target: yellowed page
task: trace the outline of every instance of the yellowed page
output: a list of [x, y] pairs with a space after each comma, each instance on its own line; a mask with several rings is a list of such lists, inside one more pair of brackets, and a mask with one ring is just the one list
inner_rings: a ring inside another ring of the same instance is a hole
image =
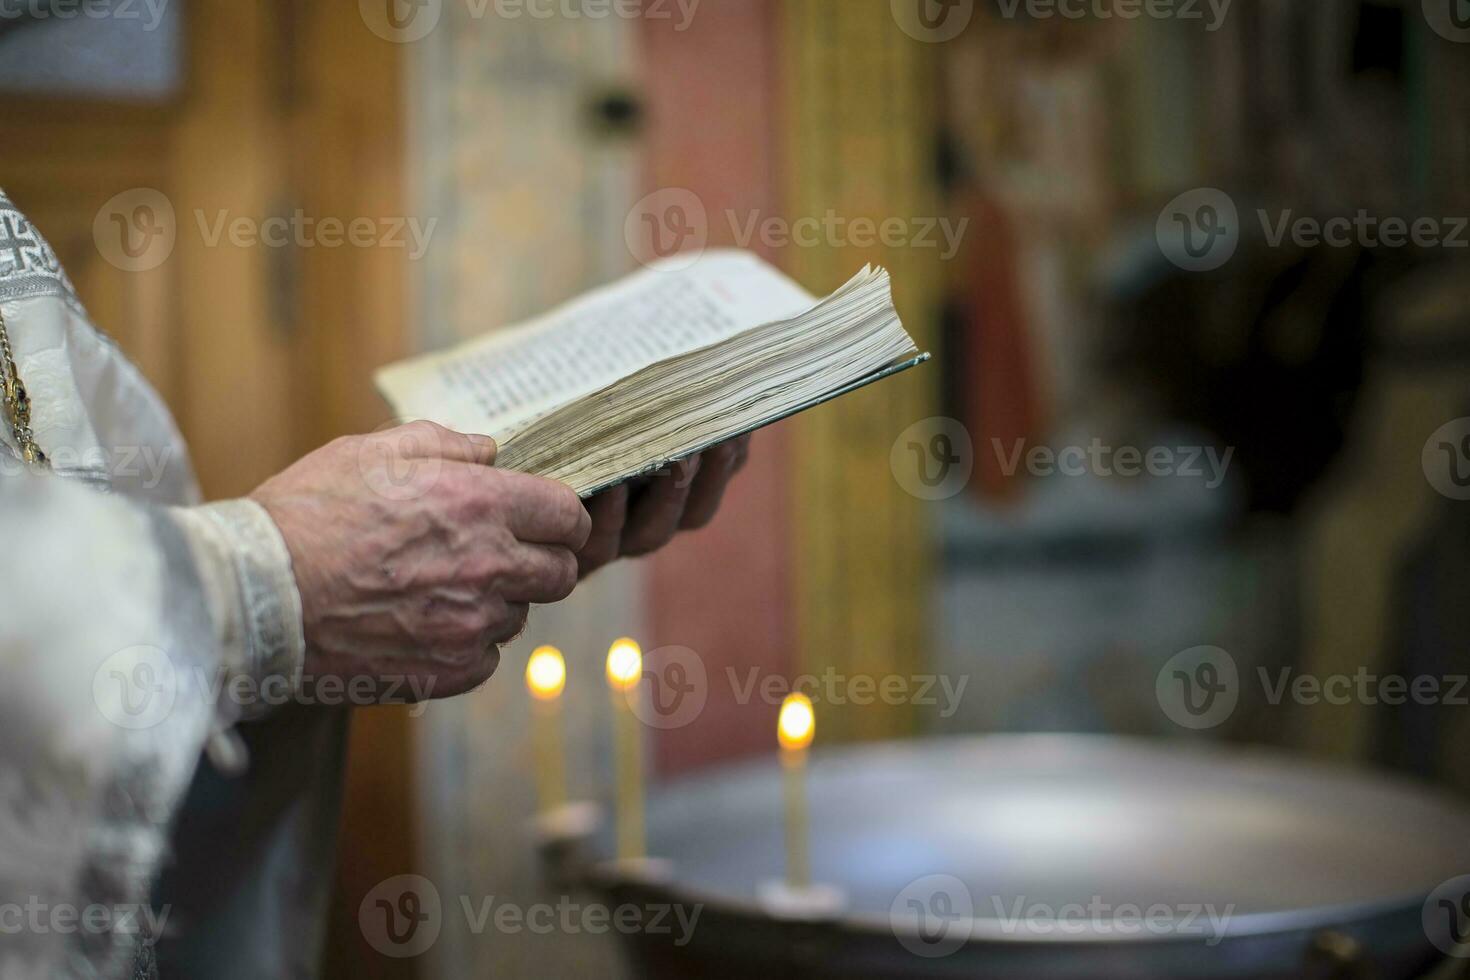
[[765, 323], [788, 318], [814, 306], [817, 300], [786, 276], [751, 253], [723, 250], [706, 253], [686, 268], [687, 258], [656, 264], [610, 286], [596, 290], [534, 320], [442, 352], [405, 361], [379, 371], [376, 378], [380, 390], [402, 418], [426, 418], [455, 429], [496, 435], [658, 362], [716, 342]]

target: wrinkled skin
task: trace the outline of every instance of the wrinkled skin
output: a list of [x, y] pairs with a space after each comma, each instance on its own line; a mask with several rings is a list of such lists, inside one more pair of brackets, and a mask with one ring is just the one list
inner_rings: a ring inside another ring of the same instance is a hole
[[494, 468], [496, 445], [490, 437], [463, 434], [426, 422], [416, 422], [377, 433], [341, 438], [312, 453], [260, 486], [250, 496], [270, 513], [289, 549], [303, 609], [307, 688], [324, 676], [348, 682], [371, 678], [378, 692], [396, 701], [448, 697], [474, 689], [490, 677], [500, 661], [499, 647], [523, 631], [531, 604], [556, 603], [570, 594], [580, 578], [619, 557], [647, 554], [665, 545], [679, 530], [701, 527], [713, 518], [730, 478], [744, 464], [749, 437], [709, 450], [640, 485], [609, 490], [584, 505], [570, 488], [557, 482]]
[[475, 688], [496, 670], [500, 646], [524, 629], [530, 603], [555, 603], [571, 593], [578, 579], [577, 553], [587, 542], [592, 519], [572, 489], [553, 481], [493, 468], [496, 446], [490, 438], [459, 434], [425, 421], [378, 433], [339, 439], [308, 455], [250, 495], [270, 512], [289, 548], [302, 601], [308, 676], [413, 678], [428, 683], [431, 697], [447, 697]]

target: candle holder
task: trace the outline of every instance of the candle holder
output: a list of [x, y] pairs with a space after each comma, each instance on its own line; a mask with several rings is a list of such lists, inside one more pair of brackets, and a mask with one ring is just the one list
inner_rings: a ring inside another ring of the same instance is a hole
[[813, 922], [834, 921], [840, 918], [847, 905], [845, 891], [833, 885], [813, 884], [797, 887], [784, 880], [769, 880], [760, 886], [757, 896], [760, 905], [772, 918], [780, 920]]
[[575, 801], [537, 814], [527, 822], [528, 832], [548, 882], [563, 888], [579, 884], [586, 879], [588, 871], [597, 861], [594, 843], [605, 822], [605, 809], [598, 804], [590, 801]]

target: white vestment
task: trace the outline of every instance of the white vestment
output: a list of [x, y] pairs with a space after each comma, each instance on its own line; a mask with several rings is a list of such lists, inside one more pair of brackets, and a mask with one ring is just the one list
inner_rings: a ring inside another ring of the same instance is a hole
[[[272, 710], [256, 699], [221, 695], [225, 690], [296, 690], [304, 656], [300, 606], [286, 545], [264, 509], [246, 499], [202, 506], [187, 452], [166, 408], [135, 367], [91, 323], [47, 243], [0, 191], [0, 303], [20, 377], [31, 397], [33, 438], [53, 463], [49, 474], [25, 466], [10, 426], [0, 419], [0, 671], [0, 977], [130, 977], [152, 930], [179, 944], [180, 963], [210, 958], [208, 977], [313, 975], [319, 948], [339, 782], [344, 715], [340, 711], [291, 716], [300, 706]], [[223, 761], [240, 740], [226, 735], [235, 725], [251, 748], [245, 774], [223, 775], [200, 752], [212, 738]], [[159, 872], [170, 887], [157, 894]]]

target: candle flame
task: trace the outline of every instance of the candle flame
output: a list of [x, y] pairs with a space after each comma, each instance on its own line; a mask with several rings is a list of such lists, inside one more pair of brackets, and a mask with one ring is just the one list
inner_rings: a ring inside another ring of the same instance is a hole
[[642, 675], [642, 655], [640, 647], [633, 639], [622, 638], [615, 641], [609, 649], [606, 666], [607, 677], [614, 690], [627, 691], [637, 684]]
[[815, 721], [814, 712], [811, 700], [806, 695], [799, 693], [792, 693], [785, 698], [781, 707], [778, 720], [778, 735], [781, 747], [788, 750], [806, 749], [814, 738]]
[[528, 661], [526, 669], [526, 684], [532, 695], [539, 700], [551, 700], [557, 698], [565, 687], [566, 671], [563, 655], [558, 649], [552, 646], [541, 646], [534, 651]]

